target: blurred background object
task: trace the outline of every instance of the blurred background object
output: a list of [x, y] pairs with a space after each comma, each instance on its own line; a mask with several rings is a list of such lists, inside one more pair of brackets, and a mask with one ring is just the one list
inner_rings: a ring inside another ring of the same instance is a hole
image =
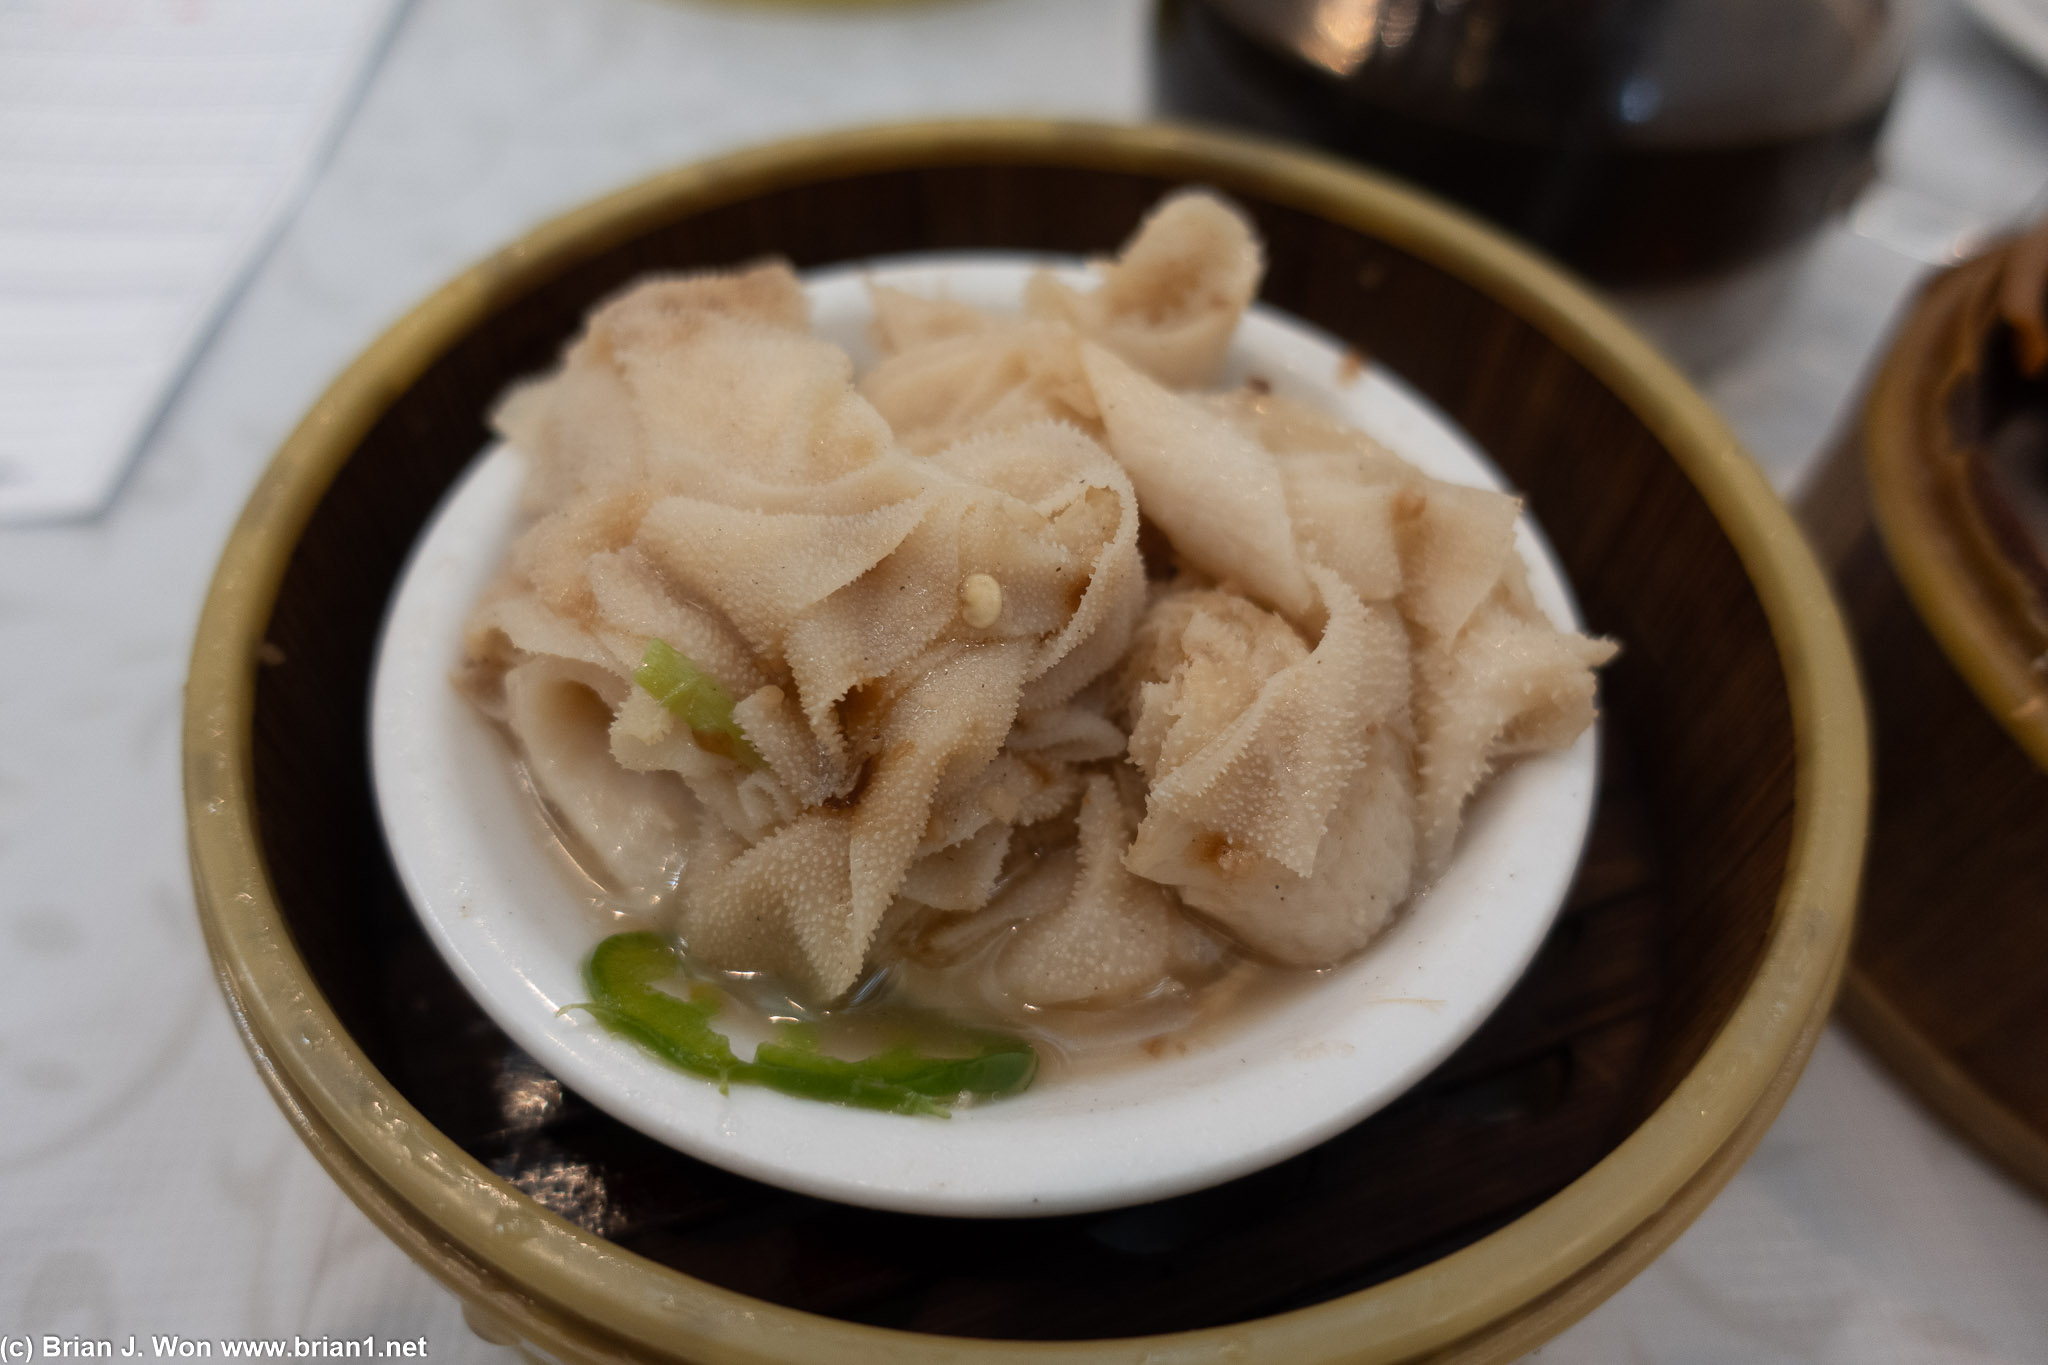
[[1909, 22], [1900, 0], [1161, 0], [1156, 18], [1154, 74], [1159, 105], [1172, 115], [1306, 140], [1396, 173], [1474, 208], [1605, 283], [1646, 284], [1696, 277], [1750, 261], [1807, 235], [1870, 180], [1875, 146], [1900, 71]]
[[2048, 945], [2048, 629], [2048, 218], [2027, 234], [2006, 240], [1934, 279], [1917, 299], [1875, 375], [1858, 432], [1839, 446], [1807, 493], [1802, 512], [1817, 546], [1830, 561], [1862, 657], [1876, 743], [1877, 803], [1858, 939], [1840, 1012], [1919, 1097], [2018, 1178], [2048, 1196], [2048, 977], [2039, 969]]

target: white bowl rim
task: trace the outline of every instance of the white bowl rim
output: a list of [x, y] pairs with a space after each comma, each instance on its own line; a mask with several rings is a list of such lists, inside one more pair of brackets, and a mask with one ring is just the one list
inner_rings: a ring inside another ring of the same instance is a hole
[[[1372, 948], [1312, 989], [1317, 1003], [1342, 995], [1354, 1005], [1236, 1031], [1194, 1057], [1166, 1059], [1085, 1087], [1068, 1080], [938, 1122], [822, 1105], [744, 1086], [727, 1093], [670, 1069], [562, 1006], [581, 998], [580, 957], [561, 948], [562, 919], [547, 920], [538, 888], [560, 884], [524, 830], [496, 735], [446, 684], [461, 621], [502, 552], [521, 475], [516, 453], [497, 449], [458, 480], [416, 544], [387, 617], [373, 682], [372, 757], [379, 808], [400, 877], [437, 948], [484, 1009], [518, 1044], [590, 1102], [646, 1134], [723, 1168], [793, 1190], [871, 1207], [954, 1216], [1045, 1216], [1139, 1203], [1217, 1183], [1279, 1161], [1353, 1124], [1406, 1091], [1476, 1030], [1526, 968], [1563, 903], [1591, 820], [1598, 736], [1510, 769], [1475, 804], [1453, 869]], [[1260, 307], [1248, 317], [1231, 364], [1235, 378], [1255, 369], [1279, 389], [1333, 405], [1436, 475], [1499, 487], [1502, 480], [1467, 437], [1399, 381], [1297, 320]], [[821, 332], [859, 350], [867, 275], [924, 292], [941, 286], [978, 303], [1013, 301], [1029, 268], [1057, 261], [1009, 253], [947, 253], [844, 265], [806, 277]], [[1577, 626], [1578, 614], [1555, 558], [1525, 516], [1517, 537], [1539, 599], [1557, 621]]]

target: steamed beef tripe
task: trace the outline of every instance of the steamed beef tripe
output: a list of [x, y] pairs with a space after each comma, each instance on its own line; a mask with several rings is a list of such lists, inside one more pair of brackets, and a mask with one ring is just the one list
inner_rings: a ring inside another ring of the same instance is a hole
[[1567, 747], [1594, 721], [1597, 712], [1594, 668], [1610, 660], [1618, 648], [1613, 642], [1556, 630], [1530, 596], [1521, 562], [1515, 559], [1453, 639], [1429, 641], [1416, 651], [1419, 775], [1417, 820], [1424, 866], [1433, 876], [1450, 862], [1464, 804], [1497, 768], [1513, 758]]
[[523, 737], [531, 779], [567, 828], [577, 832], [584, 851], [616, 885], [667, 890], [680, 868], [682, 852], [694, 838], [701, 813], [686, 791], [655, 776], [620, 772], [607, 740], [608, 700], [624, 698], [627, 688], [615, 675], [561, 656], [539, 655], [505, 673], [503, 686], [505, 723]]
[[1192, 191], [1171, 197], [1150, 213], [1116, 260], [1094, 263], [1102, 282], [1091, 292], [1076, 291], [1046, 271], [1034, 275], [1025, 292], [1026, 316], [997, 317], [952, 300], [928, 300], [888, 287], [871, 287], [875, 339], [885, 358], [861, 378], [861, 390], [909, 449], [926, 454], [972, 434], [1050, 417], [1099, 435], [1100, 412], [1080, 355], [1083, 340], [1100, 345], [1158, 381], [1178, 388], [1214, 382], [1237, 324], [1253, 296], [1263, 267], [1259, 244], [1241, 214], [1213, 196]]
[[985, 571], [1003, 585], [1000, 618], [988, 631], [995, 634], [1038, 633], [1041, 637], [1027, 670], [1023, 710], [1032, 714], [1064, 703], [1120, 660], [1145, 600], [1145, 577], [1137, 549], [1140, 506], [1126, 473], [1091, 440], [1061, 423], [1036, 423], [957, 444], [932, 459], [931, 464], [989, 492], [977, 503], [981, 520], [962, 531], [967, 543], [962, 572]]
[[[1353, 954], [1382, 929], [1398, 906], [1448, 864], [1466, 801], [1503, 758], [1566, 746], [1593, 720], [1593, 666], [1612, 656], [1612, 645], [1555, 630], [1529, 597], [1514, 543], [1518, 499], [1430, 478], [1357, 431], [1261, 390], [1204, 397], [1171, 393], [1100, 350], [1083, 348], [1111, 452], [1130, 470], [1142, 504], [1191, 572], [1217, 584], [1164, 595], [1142, 625], [1127, 680], [1133, 758], [1152, 780], [1146, 816], [1127, 861], [1135, 872], [1175, 886], [1182, 899], [1264, 956], [1299, 965], [1327, 965]], [[1321, 634], [1317, 654], [1350, 640], [1351, 612], [1362, 610], [1368, 663], [1349, 694], [1325, 675], [1304, 686], [1297, 630]], [[1268, 689], [1287, 680], [1295, 725], [1314, 715], [1327, 728], [1310, 740], [1273, 726]], [[1318, 587], [1313, 606], [1290, 583], [1296, 576]], [[1238, 765], [1232, 785], [1213, 780], [1226, 764]], [[1271, 813], [1292, 810], [1289, 839]], [[1254, 832], [1251, 811], [1269, 823]]]
[[[928, 455], [974, 435], [1036, 421], [1058, 420], [1092, 433], [1096, 425], [1095, 403], [1080, 368], [1077, 337], [1064, 325], [1025, 318], [996, 319], [977, 312], [973, 328], [912, 343], [892, 353], [860, 379], [860, 390], [889, 423], [907, 450]], [[869, 291], [879, 317], [903, 313], [924, 302], [883, 286]], [[882, 335], [925, 336], [926, 329], [906, 324]]]
[[1277, 462], [1259, 443], [1198, 402], [1168, 390], [1099, 346], [1083, 346], [1083, 362], [1101, 410], [1108, 449], [1129, 474], [1148, 518], [1160, 528], [1185, 560], [1215, 578], [1241, 586], [1246, 592], [1299, 621], [1313, 612], [1316, 597], [1299, 554]]
[[1521, 502], [1510, 495], [1435, 479], [1383, 447], [1366, 434], [1280, 396], [1243, 390], [1206, 399], [1206, 406], [1269, 453], [1301, 554], [1338, 572], [1364, 601], [1397, 601], [1405, 619], [1438, 638], [1450, 638], [1516, 559], [1514, 529]]
[[[802, 330], [787, 271], [767, 267], [737, 278], [658, 280], [603, 305], [554, 376], [516, 391], [502, 412], [553, 504], [518, 539], [503, 577], [472, 624], [465, 683], [479, 699], [499, 698], [506, 674], [551, 654], [580, 668], [591, 703], [556, 709], [604, 724], [621, 783], [678, 782], [701, 818], [674, 822], [690, 869], [674, 896], [678, 928], [704, 962], [780, 972], [824, 999], [842, 994], [864, 968], [874, 930], [901, 886], [950, 884], [955, 903], [988, 894], [1008, 824], [1055, 814], [1077, 789], [1070, 759], [1001, 760], [1019, 709], [1048, 720], [1121, 655], [1144, 596], [1134, 495], [1122, 470], [1080, 431], [1043, 421], [1014, 427], [922, 460], [907, 453], [853, 387], [845, 355]], [[654, 642], [672, 647], [728, 697], [739, 745], [714, 746], [633, 680]], [[582, 817], [604, 804], [546, 793], [573, 838], [593, 846], [606, 836]], [[962, 610], [967, 584], [993, 593], [997, 611], [977, 625]], [[592, 393], [616, 407], [601, 424], [581, 422]], [[500, 701], [495, 708], [533, 760], [527, 733]], [[917, 874], [927, 857], [950, 864]]]
[[[503, 409], [503, 426], [532, 462], [533, 480], [559, 499], [517, 540], [505, 576], [471, 625], [471, 660], [490, 660], [494, 631], [516, 649], [569, 653], [567, 645], [505, 636], [500, 618], [514, 612], [529, 636], [547, 622], [554, 635], [593, 642], [627, 689], [651, 639], [672, 644], [734, 697], [751, 698], [788, 679], [779, 636], [796, 613], [864, 574], [914, 528], [929, 479], [889, 444], [887, 429], [851, 392], [846, 357], [802, 331], [801, 295], [786, 268], [764, 268], [739, 277], [656, 280], [600, 307], [554, 378], [517, 389]], [[630, 770], [674, 772], [727, 825], [751, 841], [788, 816], [808, 796], [843, 789], [853, 778], [849, 758], [820, 744], [805, 774], [760, 772], [699, 752], [643, 692], [633, 691], [615, 711], [613, 753]], [[593, 431], [580, 425], [588, 394], [607, 391], [624, 410], [595, 431], [613, 444], [592, 452]], [[727, 572], [746, 556], [772, 557], [773, 573], [734, 577]], [[731, 532], [744, 521], [756, 536], [738, 544]]]
[[1096, 773], [1088, 776], [1078, 817], [1075, 849], [1071, 859], [1039, 865], [1037, 877], [1066, 880], [1066, 896], [1043, 912], [1026, 918], [996, 961], [997, 980], [1012, 999], [1033, 1005], [1086, 1004], [1098, 1007], [1126, 1002], [1212, 953], [1212, 945], [1181, 915], [1170, 890], [1129, 870], [1125, 862], [1137, 815], [1112, 776]]
[[646, 410], [646, 358], [668, 349], [661, 336], [721, 318], [783, 336], [804, 336], [808, 327], [808, 308], [799, 281], [785, 265], [769, 264], [738, 272], [651, 278], [596, 307], [554, 373], [513, 387], [491, 418], [499, 434], [524, 453], [530, 465], [524, 497], [529, 514], [560, 510], [575, 494], [592, 490], [640, 487], [687, 451], [674, 449], [649, 423], [659, 415]]
[[915, 882], [908, 882], [893, 914], [889, 954], [933, 969], [957, 968], [966, 959], [991, 951], [990, 977], [999, 996], [1013, 1007], [1084, 1006], [1099, 1009], [1125, 1004], [1170, 982], [1196, 981], [1214, 975], [1225, 958], [1217, 941], [1182, 914], [1170, 888], [1132, 873], [1124, 860], [1144, 804], [1142, 779], [1125, 764], [1108, 771], [1094, 770], [1085, 777], [1078, 810], [1048, 836], [1032, 831], [1034, 843], [995, 896], [973, 915], [949, 915], [913, 900]]
[[[826, 883], [816, 869], [824, 834], [806, 835], [806, 861], [778, 860], [766, 880], [750, 865], [711, 875], [680, 897], [682, 930], [710, 962], [766, 962], [830, 996], [844, 991], [859, 974], [875, 929], [915, 862], [1025, 813], [1026, 799], [983, 799], [986, 780], [1021, 707], [1056, 707], [1120, 655], [1142, 596], [1135, 501], [1118, 467], [1071, 429], [1041, 424], [1004, 432], [922, 464], [927, 507], [896, 547], [861, 575], [794, 615], [772, 647], [758, 630], [757, 649], [780, 654], [821, 750], [853, 770], [860, 788], [848, 814], [829, 817], [844, 838], [846, 881]], [[730, 562], [691, 580], [715, 607], [758, 597], [758, 582], [726, 585], [752, 567], [735, 541], [719, 543]], [[956, 586], [979, 574], [1001, 585], [1002, 611], [995, 623], [977, 627], [963, 620]], [[670, 540], [670, 565], [685, 550], [707, 557], [712, 551]], [[842, 898], [820, 912], [817, 892], [826, 885]], [[650, 534], [662, 534], [656, 508], [648, 518]], [[792, 941], [801, 949], [801, 964], [788, 959]]]
[[[600, 880], [659, 898], [698, 963], [775, 974], [820, 1004], [842, 997], [875, 966], [980, 962], [1005, 1007], [1113, 1006], [1201, 981], [1221, 970], [1220, 933], [1268, 962], [1324, 967], [1358, 953], [1448, 862], [1467, 800], [1501, 762], [1569, 744], [1593, 718], [1593, 671], [1613, 646], [1555, 630], [1531, 598], [1514, 544], [1517, 499], [1434, 480], [1350, 427], [1257, 388], [1209, 394], [1263, 265], [1244, 217], [1211, 196], [1185, 193], [1155, 209], [1091, 292], [1035, 275], [1017, 315], [871, 288], [879, 363], [856, 381], [846, 354], [810, 333], [802, 289], [786, 266], [651, 280], [600, 305], [553, 374], [513, 391], [496, 421], [530, 462], [526, 525], [468, 628], [462, 685], [515, 739], [554, 820]], [[1147, 583], [1140, 518], [1170, 544], [1173, 578]]]
[[1149, 213], [1117, 260], [1096, 265], [1102, 281], [1093, 291], [1082, 292], [1041, 271], [1026, 288], [1026, 308], [1033, 317], [1059, 320], [1167, 386], [1186, 389], [1215, 383], [1242, 314], [1255, 295], [1264, 269], [1262, 246], [1242, 213], [1213, 194], [1191, 189], [1170, 196]]
[[1243, 392], [1209, 400], [1211, 408], [1273, 453], [1303, 555], [1334, 568], [1364, 601], [1393, 601], [1407, 625], [1412, 646], [1418, 883], [1432, 881], [1450, 862], [1466, 801], [1503, 761], [1569, 746], [1596, 717], [1594, 668], [1613, 657], [1615, 644], [1556, 629], [1528, 592], [1525, 567], [1514, 547], [1519, 498], [1431, 478], [1355, 429], [1278, 396]]
[[886, 712], [866, 789], [847, 809], [812, 809], [738, 856], [690, 877], [680, 899], [680, 928], [692, 951], [711, 963], [772, 971], [833, 999], [856, 981], [882, 918], [908, 874], [932, 812], [933, 799], [950, 766], [979, 773], [994, 757], [1013, 718], [1029, 646], [1020, 640], [981, 645], [956, 645], [941, 659], [928, 661]]
[[1175, 887], [1184, 902], [1224, 925], [1234, 937], [1269, 958], [1295, 965], [1325, 966], [1358, 951], [1381, 929], [1411, 889], [1414, 841], [1408, 724], [1409, 665], [1405, 633], [1390, 607], [1364, 604], [1335, 574], [1318, 566], [1309, 570], [1326, 618], [1313, 648], [1285, 619], [1224, 588], [1169, 588], [1147, 612], [1123, 678], [1133, 761], [1150, 780], [1146, 812], [1126, 861], [1132, 872]]

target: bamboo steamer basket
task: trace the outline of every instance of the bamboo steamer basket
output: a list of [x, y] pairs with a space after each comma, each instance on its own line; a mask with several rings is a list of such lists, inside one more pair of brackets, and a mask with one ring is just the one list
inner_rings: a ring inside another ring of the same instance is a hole
[[[260, 1073], [301, 1138], [369, 1217], [463, 1300], [478, 1330], [569, 1362], [690, 1361], [729, 1363], [1506, 1361], [1536, 1346], [1613, 1292], [1679, 1234], [1748, 1155], [1785, 1098], [1827, 1017], [1846, 953], [1865, 833], [1868, 763], [1857, 673], [1826, 583], [1794, 525], [1724, 424], [1650, 347], [1557, 270], [1456, 212], [1357, 170], [1276, 146], [1177, 129], [1008, 121], [901, 126], [800, 140], [665, 174], [544, 226], [447, 284], [343, 373], [280, 451], [229, 540], [197, 635], [185, 727], [194, 880], [219, 978]], [[654, 1146], [566, 1095], [482, 1018], [428, 949], [392, 876], [371, 806], [363, 719], [373, 636], [407, 548], [440, 495], [485, 440], [484, 413], [507, 382], [548, 365], [591, 303], [646, 270], [720, 266], [773, 252], [807, 267], [904, 251], [985, 247], [1087, 253], [1112, 249], [1163, 192], [1189, 182], [1223, 189], [1255, 217], [1273, 262], [1262, 295], [1390, 366], [1462, 425], [1525, 492], [1570, 573], [1592, 626], [1626, 644], [1605, 680], [1606, 761], [1595, 835], [1559, 926], [1525, 980], [1477, 1037], [1405, 1099], [1346, 1133], [1267, 1172], [1142, 1209], [1021, 1223], [917, 1218], [847, 1208], [754, 1185]]]
[[2000, 321], [1999, 297], [2008, 271], [2022, 272], [2030, 249], [2037, 330], [2048, 223], [2031, 242], [2009, 241], [1934, 279], [1917, 299], [1874, 378], [1859, 425], [1832, 458], [1801, 507], [1837, 578], [1869, 681], [1878, 784], [1864, 920], [1842, 996], [1842, 1015], [1926, 1104], [2012, 1174], [2048, 1198], [2048, 724], [2048, 586], [2021, 564], [2016, 523], [2002, 526], [1996, 485], [1986, 485], [1986, 446], [2022, 410], [2048, 418], [2048, 374], [2028, 378], [2016, 367], [2011, 326]]

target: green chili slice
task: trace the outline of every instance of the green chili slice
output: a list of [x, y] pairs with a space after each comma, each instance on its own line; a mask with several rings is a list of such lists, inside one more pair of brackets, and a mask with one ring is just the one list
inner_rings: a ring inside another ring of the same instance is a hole
[[1027, 1042], [1007, 1035], [977, 1031], [970, 1037], [978, 1050], [966, 1057], [931, 1057], [908, 1045], [891, 1048], [854, 1062], [834, 1057], [820, 1051], [814, 1029], [806, 1025], [785, 1026], [777, 1039], [758, 1045], [753, 1061], [739, 1061], [728, 1040], [710, 1022], [720, 1006], [718, 992], [700, 985], [686, 999], [659, 989], [653, 984], [672, 975], [681, 964], [674, 946], [654, 933], [617, 934], [600, 942], [584, 972], [593, 1000], [579, 1006], [603, 1024], [685, 1071], [719, 1081], [722, 1088], [734, 1081], [758, 1084], [793, 1095], [897, 1113], [948, 1116], [948, 1105], [964, 1096], [991, 1098], [1023, 1091], [1035, 1076], [1038, 1057]]
[[701, 746], [753, 769], [764, 768], [765, 762], [746, 738], [733, 716], [734, 701], [724, 688], [690, 659], [659, 638], [650, 639], [634, 676], [636, 682], [691, 729]]

